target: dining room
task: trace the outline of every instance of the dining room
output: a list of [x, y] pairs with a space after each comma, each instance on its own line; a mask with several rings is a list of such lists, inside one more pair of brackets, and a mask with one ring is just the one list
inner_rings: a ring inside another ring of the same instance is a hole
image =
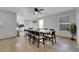
[[79, 4], [78, 0], [0, 0], [0, 58], [3, 59], [38, 59], [36, 58], [41, 59], [79, 59], [79, 27]]
[[[18, 20], [16, 21], [10, 21], [13, 22], [9, 25], [8, 26], [9, 29], [11, 25], [13, 31], [10, 33], [13, 33], [13, 36], [10, 36], [13, 38], [10, 38], [8, 37], [4, 39], [4, 38], [6, 35], [4, 35], [3, 40], [0, 41], [1, 45], [0, 43], [0, 51], [11, 51], [16, 52], [14, 51], [19, 52], [77, 52], [79, 51], [77, 42], [76, 38], [76, 24], [77, 26], [76, 21], [76, 8], [72, 7], [10, 7], [4, 8], [6, 7], [2, 8], [1, 6], [0, 11], [4, 12], [2, 11], [4, 11], [8, 14], [8, 12], [12, 14], [14, 16], [11, 16], [14, 20]], [[9, 35], [7, 30], [7, 35], [8, 36], [12, 35], [11, 34]], [[6, 19], [2, 19], [5, 21], [6, 22]], [[3, 24], [1, 23], [0, 25], [2, 26]], [[74, 35], [71, 34], [75, 33]], [[8, 18], [6, 16], [4, 17]], [[5, 33], [4, 30], [3, 32]], [[17, 19], [16, 18], [17, 15]], [[74, 27], [74, 31], [73, 29]], [[8, 15], [7, 16], [9, 17]], [[8, 24], [8, 21], [7, 23]], [[17, 24], [14, 24], [15, 23]]]
[[[42, 48], [46, 50], [42, 50], [45, 51], [61, 51], [65, 52], [70, 51], [68, 52], [72, 51], [76, 51], [74, 52], [79, 51], [77, 48], [77, 43], [75, 39], [73, 41], [71, 38], [71, 33], [69, 32], [69, 28], [70, 24], [71, 24], [75, 23], [76, 25], [76, 18], [75, 11], [77, 11], [73, 8], [71, 8], [67, 10], [65, 9], [64, 11], [51, 14], [47, 15], [44, 15], [44, 14], [41, 16], [40, 17], [39, 13], [34, 13], [34, 16], [38, 18], [34, 18], [33, 20], [24, 20], [24, 25], [23, 29], [24, 27], [24, 32], [25, 34], [24, 35], [27, 40], [28, 41], [36, 47], [38, 49], [35, 51], [41, 51]], [[41, 12], [43, 13], [47, 14], [45, 12]], [[48, 49], [49, 46], [50, 49]], [[45, 9], [44, 6], [43, 8]], [[52, 6], [51, 8], [53, 8]], [[34, 48], [33, 50], [35, 50]], [[61, 48], [58, 48], [59, 47]]]

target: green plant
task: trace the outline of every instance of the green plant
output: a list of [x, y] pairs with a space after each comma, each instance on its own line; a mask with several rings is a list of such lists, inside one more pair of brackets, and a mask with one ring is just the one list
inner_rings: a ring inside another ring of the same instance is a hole
[[72, 39], [71, 37], [72, 41], [74, 38], [75, 35], [76, 37], [77, 28], [75, 23], [71, 23], [69, 27], [69, 30], [72, 35]]

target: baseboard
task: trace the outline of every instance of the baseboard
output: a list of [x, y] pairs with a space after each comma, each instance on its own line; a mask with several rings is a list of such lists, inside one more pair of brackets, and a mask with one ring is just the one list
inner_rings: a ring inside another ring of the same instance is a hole
[[18, 35], [6, 38], [0, 39], [0, 40], [11, 39], [18, 37], [16, 36]]
[[59, 37], [69, 39], [70, 39], [72, 38], [64, 36], [58, 35], [55, 36]]

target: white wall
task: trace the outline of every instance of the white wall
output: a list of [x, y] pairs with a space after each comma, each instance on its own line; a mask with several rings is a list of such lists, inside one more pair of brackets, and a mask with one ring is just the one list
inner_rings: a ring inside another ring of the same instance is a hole
[[77, 39], [78, 49], [79, 47], [79, 8], [77, 8], [76, 11], [76, 18], [77, 30]]
[[79, 14], [76, 14], [76, 18], [77, 28], [77, 42], [79, 48]]
[[[48, 29], [54, 28], [56, 31], [56, 35], [66, 36], [67, 37], [71, 37], [71, 36], [70, 32], [66, 31], [60, 31], [58, 27], [59, 27], [58, 22], [58, 16], [61, 16], [68, 15], [70, 20], [70, 23], [75, 23], [76, 21], [76, 13], [75, 9], [67, 11], [66, 11], [55, 14], [46, 16], [41, 18], [45, 19], [44, 20], [44, 28], [50, 28]], [[42, 19], [40, 18], [39, 18], [37, 19]]]
[[37, 21], [36, 23], [33, 23], [33, 21], [34, 20], [27, 20], [25, 20], [24, 23], [26, 29], [31, 28], [37, 29], [39, 24], [38, 22], [39, 21], [37, 20], [35, 20], [34, 21]]
[[0, 11], [0, 23], [2, 23], [2, 25], [0, 25], [0, 39], [2, 39], [16, 36], [17, 35], [16, 26], [16, 14], [12, 12], [4, 11]]

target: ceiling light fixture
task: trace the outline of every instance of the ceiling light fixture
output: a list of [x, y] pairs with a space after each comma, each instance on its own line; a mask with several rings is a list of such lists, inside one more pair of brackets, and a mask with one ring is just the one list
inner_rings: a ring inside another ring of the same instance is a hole
[[34, 12], [36, 14], [39, 12]]

